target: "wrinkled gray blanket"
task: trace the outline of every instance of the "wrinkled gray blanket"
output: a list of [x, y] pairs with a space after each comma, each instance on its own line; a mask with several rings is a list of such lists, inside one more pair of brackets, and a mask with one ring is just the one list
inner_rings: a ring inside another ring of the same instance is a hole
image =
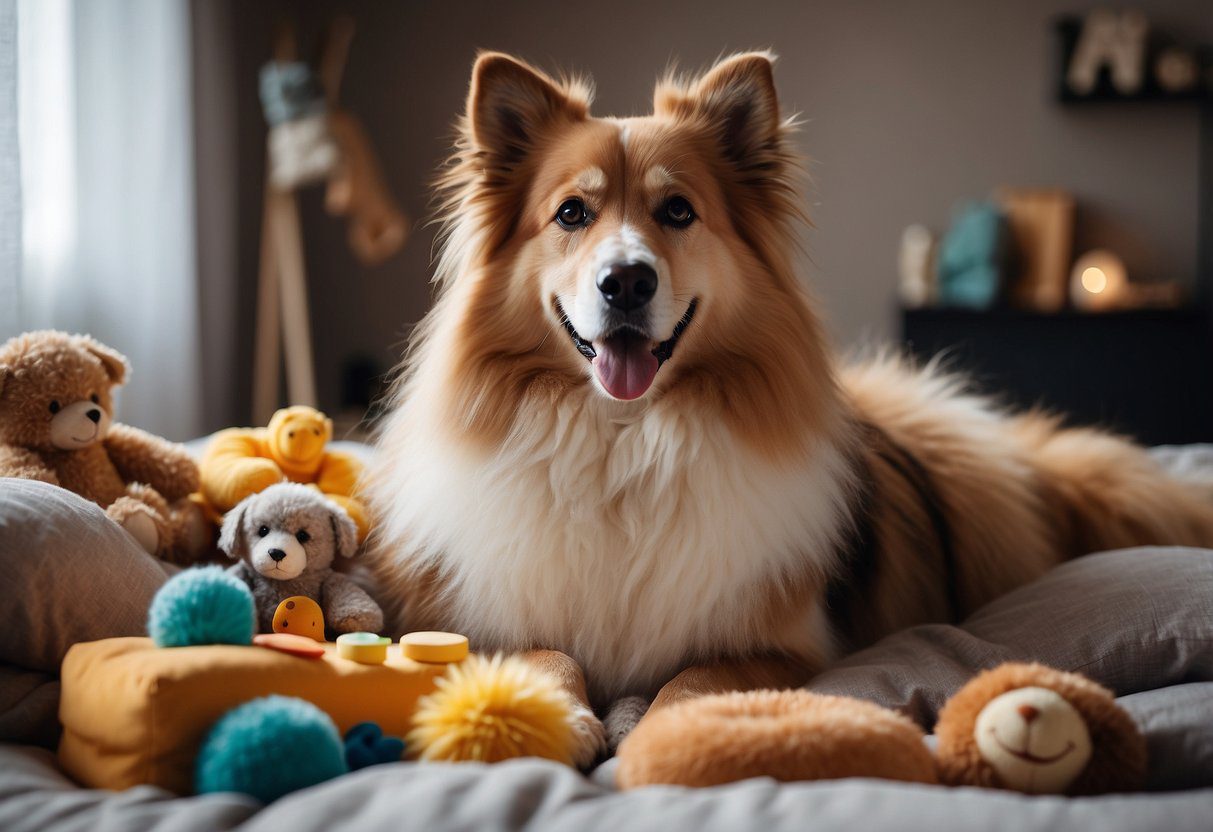
[[[649, 788], [627, 793], [614, 792], [609, 761], [589, 778], [557, 765], [528, 759], [494, 766], [394, 764], [356, 773], [264, 806], [238, 794], [179, 798], [149, 787], [117, 793], [80, 789], [58, 772], [52, 753], [28, 746], [0, 745], [0, 830], [185, 829], [425, 829], [681, 830], [920, 829], [934, 831], [984, 829], [1209, 830], [1213, 820], [1213, 551], [1161, 548], [1092, 555], [1066, 565], [983, 609], [959, 627], [932, 625], [904, 631], [843, 661], [808, 685], [813, 690], [857, 696], [903, 710], [929, 728], [942, 702], [977, 670], [1011, 659], [1034, 660], [1086, 674], [1112, 689], [1147, 734], [1151, 759], [1149, 793], [1081, 799], [1024, 796], [977, 789], [953, 789], [864, 780], [787, 784], [761, 779], [710, 789]], [[29, 742], [48, 733], [39, 722], [57, 695], [47, 658], [15, 643], [13, 630], [35, 626], [37, 613], [27, 602], [48, 570], [39, 568], [27, 586], [17, 586], [11, 570], [0, 585], [0, 618], [9, 628], [0, 636], [0, 739]], [[18, 543], [24, 565], [54, 561], [73, 541], [88, 541], [94, 557], [110, 544], [87, 509], [40, 486], [0, 479], [0, 561], [12, 558]], [[158, 579], [153, 571], [115, 573], [126, 591], [148, 592]], [[20, 513], [37, 509], [42, 524], [23, 523]], [[59, 524], [48, 528], [44, 519], [59, 510]], [[78, 514], [79, 530], [63, 529]]]

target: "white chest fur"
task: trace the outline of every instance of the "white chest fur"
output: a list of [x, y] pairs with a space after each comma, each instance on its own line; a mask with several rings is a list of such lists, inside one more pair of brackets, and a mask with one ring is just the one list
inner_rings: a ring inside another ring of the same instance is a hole
[[830, 446], [819, 447], [808, 462], [777, 468], [742, 449], [723, 425], [694, 414], [655, 410], [624, 419], [609, 401], [595, 396], [522, 415], [514, 435], [491, 457], [476, 456], [433, 439], [436, 431], [415, 413], [397, 412], [393, 427], [413, 439], [395, 445], [380, 483], [385, 541], [409, 541], [396, 557], [431, 562], [441, 567], [453, 617], [448, 626], [466, 633], [480, 649], [558, 648], [582, 662], [594, 698], [651, 692], [689, 662], [777, 646], [818, 660], [830, 653], [830, 636], [819, 608], [809, 604], [798, 619], [772, 629], [766, 612], [782, 577], [830, 570], [850, 484], [841, 455]]

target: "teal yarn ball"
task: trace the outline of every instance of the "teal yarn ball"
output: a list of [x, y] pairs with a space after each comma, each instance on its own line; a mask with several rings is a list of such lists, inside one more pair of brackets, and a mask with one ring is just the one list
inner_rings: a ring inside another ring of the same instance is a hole
[[173, 577], [156, 593], [150, 606], [147, 631], [158, 647], [177, 647], [214, 644], [250, 645], [255, 631], [255, 604], [250, 588], [238, 578], [225, 572], [221, 567], [214, 566], [186, 570]]
[[332, 719], [315, 705], [298, 698], [273, 695], [249, 701], [229, 711], [214, 724], [199, 751], [195, 771], [195, 789], [198, 794], [217, 792], [241, 792], [267, 803], [292, 792], [318, 784], [348, 772], [342, 739]]

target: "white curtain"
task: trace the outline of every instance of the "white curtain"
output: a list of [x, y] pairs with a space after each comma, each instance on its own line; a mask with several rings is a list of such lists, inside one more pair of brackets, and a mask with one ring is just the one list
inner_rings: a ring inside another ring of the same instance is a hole
[[[16, 311], [0, 321], [7, 333], [41, 327], [87, 332], [126, 354], [135, 369], [120, 396], [119, 419], [174, 439], [184, 439], [198, 432], [200, 368], [195, 236], [188, 0], [16, 0], [17, 54], [17, 120], [20, 166], [21, 267], [15, 288]], [[0, 119], [0, 165], [3, 165], [3, 124]], [[0, 64], [0, 106], [4, 105], [2, 68]]]

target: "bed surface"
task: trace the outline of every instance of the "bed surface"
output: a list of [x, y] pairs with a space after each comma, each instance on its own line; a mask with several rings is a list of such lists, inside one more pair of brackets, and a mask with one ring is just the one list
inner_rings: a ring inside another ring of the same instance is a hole
[[[762, 778], [710, 789], [652, 788], [623, 793], [613, 790], [610, 761], [588, 776], [544, 761], [524, 760], [491, 766], [401, 763], [364, 770], [262, 807], [249, 797], [226, 794], [181, 799], [149, 786], [118, 793], [80, 789], [58, 771], [51, 752], [25, 744], [45, 739], [34, 723], [57, 698], [57, 684], [40, 656], [24, 656], [0, 631], [0, 737], [10, 742], [0, 745], [0, 830], [204, 829], [359, 829], [469, 829], [672, 830], [895, 829], [951, 830], [994, 829], [1208, 830], [1213, 827], [1213, 551], [1157, 547], [1093, 555], [1070, 563], [984, 608], [960, 626], [931, 625], [906, 630], [846, 659], [809, 683], [812, 690], [857, 696], [902, 710], [929, 728], [941, 703], [976, 671], [1009, 660], [1033, 660], [1084, 673], [1112, 689], [1146, 732], [1151, 757], [1149, 791], [1139, 794], [1077, 799], [1023, 796], [997, 791], [921, 786], [860, 779], [784, 785]], [[18, 542], [24, 564], [57, 557], [64, 546], [85, 543], [96, 553], [113, 544], [93, 525], [74, 533], [63, 525], [90, 522], [91, 510], [50, 493], [43, 484], [0, 479], [0, 557], [11, 557]], [[18, 586], [0, 591], [0, 617], [12, 631], [37, 626]], [[1207, 478], [1209, 449], [1162, 451], [1185, 476]], [[21, 514], [36, 507], [40, 521], [57, 515], [56, 523], [22, 523]], [[118, 575], [127, 585], [153, 577]]]

